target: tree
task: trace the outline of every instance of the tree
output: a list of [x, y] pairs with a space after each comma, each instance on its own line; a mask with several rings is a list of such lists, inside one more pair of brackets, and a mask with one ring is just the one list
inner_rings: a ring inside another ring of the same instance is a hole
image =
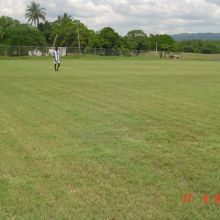
[[44, 23], [40, 23], [38, 26], [38, 28], [40, 31], [45, 37], [48, 45], [52, 45], [53, 44], [53, 40], [55, 39], [51, 39], [52, 25], [52, 23], [47, 21]]
[[[89, 42], [89, 40], [92, 36], [94, 32], [88, 29], [83, 23], [78, 20], [73, 20], [74, 26], [74, 33], [77, 33], [78, 36], [77, 37], [77, 41], [78, 39], [79, 36], [79, 42], [80, 40], [81, 47], [87, 47]], [[76, 43], [78, 47], [78, 43], [76, 40], [73, 42], [73, 46], [76, 46]]]
[[121, 47], [121, 43], [119, 34], [115, 32], [115, 30], [110, 27], [106, 27], [102, 29], [101, 29], [99, 33], [98, 34], [100, 41], [101, 47], [103, 48], [110, 49], [114, 48], [112, 49], [117, 49]]
[[[172, 37], [166, 34], [160, 34], [153, 35], [151, 34], [149, 38], [152, 50], [156, 50], [156, 49], [160, 51], [160, 56], [161, 58], [164, 57], [172, 51], [176, 51], [178, 48], [177, 49], [176, 44]], [[163, 55], [164, 52], [164, 56]]]
[[40, 19], [44, 21], [45, 21], [45, 15], [46, 17], [45, 9], [40, 7], [40, 4], [37, 2], [32, 1], [28, 6], [27, 4], [27, 8], [26, 11], [25, 16], [28, 20], [28, 24], [30, 21], [32, 25], [34, 22], [35, 26], [38, 26], [39, 25]]
[[2, 16], [1, 18], [0, 16], [0, 42], [3, 41], [4, 36], [6, 32], [9, 27], [15, 24], [19, 24], [19, 22], [18, 21], [6, 16]]
[[63, 22], [67, 21], [66, 22], [72, 21], [72, 16], [67, 14], [67, 13], [62, 14], [64, 15], [58, 15], [58, 20]]
[[146, 50], [150, 47], [149, 46], [147, 35], [144, 31], [140, 30], [132, 30], [130, 31], [129, 31], [125, 37], [125, 38], [127, 42], [127, 46], [128, 44], [129, 49], [138, 50]]
[[34, 27], [32, 27], [26, 24], [19, 24], [9, 27], [5, 35], [6, 40], [3, 42], [8, 45], [19, 46], [44, 46], [46, 43], [44, 35], [36, 28]]
[[101, 48], [101, 44], [98, 33], [94, 31], [90, 31], [90, 35], [88, 39], [88, 45], [86, 45], [90, 48]]
[[71, 15], [69, 15], [66, 13], [62, 14], [64, 15], [59, 15], [57, 19], [57, 20], [52, 23], [51, 35], [51, 39], [53, 39], [53, 45], [66, 46], [70, 46], [70, 41], [72, 41], [75, 39], [76, 35], [74, 32], [74, 25], [72, 21]]
[[168, 47], [171, 51], [173, 47], [175, 43], [175, 42], [172, 37], [166, 34], [157, 35], [159, 34], [155, 35], [151, 35], [152, 41], [153, 43], [154, 41], [156, 45], [157, 42], [158, 46], [158, 49], [160, 49], [164, 48], [164, 44], [165, 46], [166, 44], [165, 48], [166, 47]]
[[83, 23], [78, 20], [72, 18], [71, 15], [64, 13], [63, 15], [59, 15], [57, 19], [53, 22], [51, 23], [50, 42], [55, 42], [55, 45], [57, 45], [65, 47], [79, 47], [79, 42], [82, 47], [87, 47], [90, 38], [92, 34], [92, 30], [91, 32]]

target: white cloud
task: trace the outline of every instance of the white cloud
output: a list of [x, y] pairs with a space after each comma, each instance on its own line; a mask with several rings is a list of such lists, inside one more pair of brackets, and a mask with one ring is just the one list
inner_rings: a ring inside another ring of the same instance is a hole
[[[38, 0], [42, 7], [46, 9], [48, 19], [52, 20], [56, 18], [58, 14], [62, 14], [66, 12], [76, 18], [81, 20], [89, 27], [97, 30], [105, 26], [111, 26], [119, 32], [123, 34], [132, 29], [142, 29], [148, 33], [160, 33], [165, 32], [169, 33], [188, 32], [219, 32], [218, 28], [220, 25], [220, 1], [214, 0], [175, 0], [177, 1], [169, 0], [46, 0], [48, 1]], [[26, 5], [30, 1], [26, 0], [19, 0], [15, 1], [11, 0], [0, 0], [0, 15], [6, 15], [11, 16], [22, 21], [25, 21], [24, 17]]]
[[25, 11], [24, 4], [24, 0], [17, 0], [16, 2], [12, 0], [6, 0], [8, 1], [0, 0], [0, 15], [5, 15], [14, 17], [19, 19], [20, 18], [24, 15]]

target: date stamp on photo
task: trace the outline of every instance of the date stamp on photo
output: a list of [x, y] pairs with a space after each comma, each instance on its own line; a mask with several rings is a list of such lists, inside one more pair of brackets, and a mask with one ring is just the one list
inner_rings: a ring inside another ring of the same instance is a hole
[[[201, 198], [201, 202], [202, 202], [207, 205], [207, 204], [211, 203], [213, 204], [220, 205], [220, 194], [216, 194], [213, 196], [208, 195], [210, 194], [204, 194]], [[195, 198], [195, 195], [191, 194], [184, 194], [182, 197], [182, 203], [185, 204], [191, 204]]]

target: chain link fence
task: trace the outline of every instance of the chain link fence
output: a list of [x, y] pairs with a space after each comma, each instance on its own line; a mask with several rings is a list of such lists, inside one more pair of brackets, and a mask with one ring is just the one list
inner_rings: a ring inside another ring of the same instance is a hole
[[[154, 51], [155, 52], [143, 50], [120, 50], [116, 49], [96, 48], [85, 48], [65, 47], [61, 47], [58, 49], [62, 52], [62, 56], [76, 56], [87, 55], [108, 56], [136, 56], [143, 55], [141, 56], [154, 55], [158, 55], [158, 53]], [[46, 47], [26, 46], [12, 46], [0, 45], [0, 56], [16, 56], [14, 57], [23, 56], [49, 56], [52, 54], [53, 48], [51, 47]]]

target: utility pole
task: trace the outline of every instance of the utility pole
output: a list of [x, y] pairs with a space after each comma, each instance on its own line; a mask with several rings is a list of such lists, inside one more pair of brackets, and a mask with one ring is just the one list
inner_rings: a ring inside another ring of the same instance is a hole
[[158, 52], [158, 43], [156, 41], [156, 56]]
[[79, 21], [77, 20], [76, 19], [77, 31], [78, 45], [79, 52], [79, 56], [81, 56], [81, 46], [80, 41], [79, 28]]

